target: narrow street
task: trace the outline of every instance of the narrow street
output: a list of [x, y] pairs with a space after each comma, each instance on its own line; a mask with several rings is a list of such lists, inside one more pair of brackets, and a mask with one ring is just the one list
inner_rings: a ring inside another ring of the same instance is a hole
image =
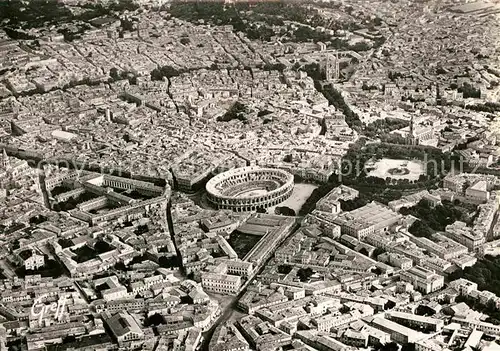
[[169, 199], [167, 204], [166, 213], [167, 223], [170, 236], [171, 239], [175, 248], [178, 259], [180, 270], [182, 272], [183, 272], [182, 261], [181, 255], [176, 243], [173, 223], [171, 211], [171, 200]]
[[214, 333], [216, 328], [221, 324], [229, 320], [237, 306], [237, 303], [241, 297], [244, 293], [244, 290], [241, 291], [224, 310], [209, 330], [203, 333], [203, 341], [199, 349], [199, 350], [204, 351], [209, 351], [209, 345]]
[[498, 211], [495, 214], [494, 219], [492, 223], [493, 223], [490, 229], [487, 234], [486, 241], [492, 241], [496, 239], [495, 236], [494, 230], [496, 225], [498, 224], [500, 219], [500, 215]]
[[44, 201], [44, 205], [48, 208], [50, 208], [49, 198], [48, 193], [46, 186], [45, 179], [45, 174], [43, 170], [44, 169], [37, 169], [39, 180], [40, 190], [41, 190]]
[[7, 262], [4, 261], [6, 260], [0, 260], [0, 269], [5, 276], [9, 279], [12, 279], [16, 277], [17, 275]]
[[246, 291], [247, 286], [251, 284], [253, 281], [262, 271], [274, 257], [274, 250], [280, 246], [285, 240], [295, 233], [298, 228], [299, 227], [295, 227], [286, 237], [277, 244], [272, 253], [266, 261], [262, 264], [257, 269], [250, 279], [245, 283], [240, 292], [234, 299], [224, 310], [209, 330], [202, 334], [204, 338], [199, 350], [204, 351], [209, 351], [209, 345], [212, 338], [215, 330], [220, 324], [224, 323], [230, 319], [233, 313], [237, 308], [237, 304], [240, 299]]

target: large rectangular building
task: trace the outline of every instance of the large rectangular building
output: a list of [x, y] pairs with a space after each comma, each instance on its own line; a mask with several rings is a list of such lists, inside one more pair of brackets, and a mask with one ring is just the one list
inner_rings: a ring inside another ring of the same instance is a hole
[[401, 221], [402, 215], [393, 211], [388, 207], [374, 201], [362, 207], [352, 211], [340, 214], [334, 221], [334, 223], [340, 226], [343, 234], [347, 234], [355, 237], [360, 240], [364, 239], [368, 235], [374, 233], [386, 231]]
[[439, 290], [443, 288], [444, 284], [444, 277], [433, 272], [427, 269], [420, 266], [415, 266], [408, 270], [400, 273], [401, 280], [411, 283], [417, 291], [420, 291], [421, 293], [428, 294]]
[[386, 317], [390, 320], [414, 329], [415, 328], [422, 328], [427, 331], [436, 332], [440, 331], [444, 326], [444, 321], [440, 319], [433, 318], [402, 312], [394, 311], [389, 313], [386, 313]]
[[474, 230], [473, 228], [467, 226], [465, 222], [457, 221], [452, 224], [445, 227], [445, 235], [465, 246], [472, 252], [480, 252], [485, 242], [485, 232], [484, 234]]
[[204, 272], [201, 276], [202, 287], [205, 291], [220, 294], [235, 295], [238, 293], [242, 283], [241, 277], [236, 275], [222, 274], [208, 272]]
[[340, 212], [340, 202], [341, 200], [345, 201], [352, 200], [359, 196], [359, 192], [355, 189], [348, 187], [344, 185], [341, 185], [331, 190], [326, 196], [319, 200], [316, 205], [316, 209], [320, 211], [332, 213], [336, 213]]
[[464, 255], [468, 253], [468, 248], [444, 236], [439, 234], [435, 234], [432, 238], [432, 240], [422, 237], [413, 237], [412, 240], [416, 245], [441, 258], [446, 260], [459, 257]]
[[409, 343], [413, 343], [418, 340], [420, 334], [414, 330], [401, 325], [395, 322], [380, 317], [376, 317], [371, 322], [372, 326], [387, 333], [391, 335], [391, 340], [395, 342], [404, 344]]

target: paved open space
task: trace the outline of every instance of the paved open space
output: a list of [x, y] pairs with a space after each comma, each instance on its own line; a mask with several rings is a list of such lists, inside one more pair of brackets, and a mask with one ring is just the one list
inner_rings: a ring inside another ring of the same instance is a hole
[[296, 214], [298, 213], [305, 201], [309, 198], [311, 194], [317, 187], [315, 184], [305, 183], [296, 183], [292, 194], [287, 200], [275, 206], [268, 208], [267, 213], [274, 214], [274, 211], [277, 206], [285, 206], [290, 208], [294, 210]]
[[[378, 177], [384, 179], [388, 177], [395, 179], [399, 179], [418, 180], [419, 176], [425, 173], [424, 164], [419, 161], [412, 161], [397, 159], [393, 159], [383, 158], [375, 163], [373, 166], [375, 169], [369, 172], [368, 176]], [[394, 169], [398, 169], [403, 170], [402, 174], [392, 173], [389, 171]]]

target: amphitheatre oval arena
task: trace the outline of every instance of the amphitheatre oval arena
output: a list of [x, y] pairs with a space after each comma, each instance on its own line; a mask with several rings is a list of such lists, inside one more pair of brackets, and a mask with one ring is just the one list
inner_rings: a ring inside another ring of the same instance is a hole
[[250, 211], [254, 211], [260, 208], [267, 208], [278, 204], [286, 200], [292, 194], [294, 186], [294, 179], [293, 175], [283, 170], [268, 168], [263, 168], [256, 166], [249, 166], [230, 170], [217, 175], [207, 182], [206, 188], [208, 201], [218, 209], [230, 209], [237, 212]]

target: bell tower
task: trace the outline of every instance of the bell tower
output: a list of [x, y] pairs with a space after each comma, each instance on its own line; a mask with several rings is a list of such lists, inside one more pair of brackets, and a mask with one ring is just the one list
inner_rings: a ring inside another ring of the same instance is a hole
[[9, 158], [7, 154], [5, 149], [3, 149], [2, 153], [0, 156], [0, 165], [1, 169], [6, 170], [9, 168]]

